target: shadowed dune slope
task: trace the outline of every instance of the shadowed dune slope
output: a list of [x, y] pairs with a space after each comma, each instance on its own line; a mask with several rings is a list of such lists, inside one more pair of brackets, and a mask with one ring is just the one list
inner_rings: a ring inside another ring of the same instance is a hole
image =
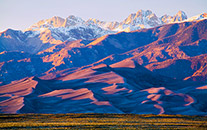
[[197, 115], [206, 115], [207, 107], [205, 104], [207, 101], [203, 96], [207, 94], [207, 90], [205, 86], [198, 82], [177, 80], [162, 76], [154, 72], [152, 72], [141, 66], [136, 61], [128, 61], [129, 68], [121, 62], [110, 66], [103, 64], [76, 71], [70, 74], [51, 80], [44, 80], [34, 77], [28, 78], [0, 87], [0, 109], [1, 113], [125, 113], [150, 114], [148, 113], [157, 114], [174, 114]]

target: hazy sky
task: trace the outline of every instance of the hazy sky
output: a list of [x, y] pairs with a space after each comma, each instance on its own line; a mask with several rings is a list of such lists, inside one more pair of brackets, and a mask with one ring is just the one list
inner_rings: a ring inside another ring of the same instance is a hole
[[183, 10], [189, 17], [205, 12], [207, 12], [207, 0], [0, 0], [0, 32], [8, 28], [23, 30], [28, 27], [40, 20], [49, 18], [55, 16], [59, 16], [65, 18], [70, 15], [75, 15], [80, 17], [86, 20], [90, 18], [96, 18], [100, 20], [111, 21], [121, 21], [125, 19], [129, 14], [137, 12], [140, 9], [146, 10], [149, 9], [153, 12], [158, 16], [166, 14], [172, 15], [176, 14], [179, 10]]

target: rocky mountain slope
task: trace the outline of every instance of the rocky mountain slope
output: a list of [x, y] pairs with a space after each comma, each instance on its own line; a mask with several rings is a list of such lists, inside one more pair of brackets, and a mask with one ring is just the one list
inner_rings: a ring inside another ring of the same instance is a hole
[[[170, 114], [206, 115], [207, 108], [206, 103], [207, 85], [207, 21], [205, 13], [186, 20], [184, 13], [180, 11], [177, 15], [165, 19], [166, 24], [158, 18], [150, 11], [139, 11], [135, 14], [132, 14], [122, 23], [113, 22], [109, 24], [93, 19], [87, 21], [71, 16], [65, 19], [57, 17], [39, 22], [24, 32], [9, 29], [0, 34], [0, 113], [65, 113], [72, 112], [84, 113], [88, 112], [107, 113]], [[114, 31], [122, 25], [127, 25], [139, 28], [142, 22], [146, 25], [145, 29], [140, 29], [135, 31], [114, 33]], [[92, 35], [91, 31], [84, 33], [91, 27], [98, 35]], [[74, 40], [69, 38], [77, 36]], [[151, 27], [147, 29], [146, 28], [149, 24]], [[103, 35], [106, 31], [107, 35]], [[180, 22], [178, 20], [185, 20]], [[114, 34], [107, 34], [110, 32]], [[156, 27], [150, 28], [155, 25]]]
[[[169, 23], [178, 22], [188, 19], [186, 15], [183, 11], [179, 11], [175, 16], [169, 16], [165, 15], [160, 18], [157, 17], [153, 12], [149, 10], [145, 11], [140, 9], [137, 13], [130, 14], [126, 19], [121, 22], [108, 22], [102, 21], [95, 19], [84, 20], [78, 17], [72, 15], [67, 17], [66, 19], [56, 16], [52, 17], [52, 18], [39, 21], [23, 31], [18, 31], [10, 29], [4, 31], [0, 33], [0, 52], [5, 51], [22, 51], [33, 54], [37, 53], [54, 45], [56, 45], [65, 41], [72, 41], [80, 39], [87, 40], [97, 38], [103, 36], [107, 34], [111, 34], [116, 33], [122, 31], [127, 31], [125, 32], [133, 31], [139, 29], [155, 27], [161, 25]], [[195, 17], [190, 20], [204, 18], [207, 16], [204, 14], [199, 17]]]
[[[185, 76], [175, 76], [176, 71], [172, 68], [172, 73], [174, 70], [174, 73], [168, 74], [166, 76], [179, 79], [184, 79], [193, 73], [200, 69], [205, 68], [206, 58], [206, 45], [207, 41], [206, 26], [206, 20], [203, 20], [195, 22], [189, 22], [170, 24], [150, 29], [149, 29], [127, 33], [123, 32], [115, 35], [107, 35], [100, 38], [94, 40], [89, 43], [85, 41], [76, 41], [71, 43], [58, 45], [41, 52], [42, 58], [44, 62], [52, 63], [57, 69], [61, 66], [66, 68], [75, 67], [80, 67], [89, 64], [98, 64], [102, 63], [107, 64], [111, 64], [124, 60], [131, 59], [135, 60], [140, 64], [144, 66], [153, 71], [159, 69], [160, 73], [162, 68], [166, 68], [175, 63], [175, 62], [179, 62], [178, 66], [173, 68], [181, 69], [180, 70], [188, 68], [183, 67], [187, 65], [189, 66], [189, 70], [187, 70]], [[74, 48], [68, 46], [75, 44], [84, 44], [88, 43], [87, 45]], [[205, 71], [200, 71], [200, 73], [205, 73]], [[180, 63], [182, 66], [178, 67]]]
[[[0, 64], [1, 72], [0, 81], [4, 84], [23, 78], [26, 76], [33, 76], [50, 75], [50, 73], [57, 72], [69, 68], [73, 70], [76, 67], [89, 66], [103, 63], [108, 65], [124, 60], [132, 59], [151, 70], [172, 78], [204, 81], [206, 80], [206, 45], [207, 39], [206, 28], [206, 19], [192, 22], [173, 23], [149, 29], [140, 30], [128, 33], [124, 32], [103, 36], [99, 38], [91, 40], [80, 40], [68, 42], [64, 42], [44, 50], [36, 54], [30, 54], [23, 52], [15, 52], [16, 56], [10, 57], [15, 53], [11, 52], [2, 52], [0, 56], [2, 60]], [[182, 69], [185, 73], [179, 74]], [[165, 71], [170, 70], [172, 71]]]

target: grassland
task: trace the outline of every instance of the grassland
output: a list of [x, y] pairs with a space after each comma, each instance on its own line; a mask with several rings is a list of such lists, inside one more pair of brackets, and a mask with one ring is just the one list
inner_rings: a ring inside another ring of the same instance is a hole
[[146, 115], [124, 114], [0, 114], [0, 129], [56, 129], [191, 129], [196, 130], [200, 129], [207, 130], [207, 116], [192, 116], [170, 115]]

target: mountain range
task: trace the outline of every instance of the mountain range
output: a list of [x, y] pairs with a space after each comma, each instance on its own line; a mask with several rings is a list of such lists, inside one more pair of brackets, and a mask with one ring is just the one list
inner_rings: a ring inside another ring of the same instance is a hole
[[151, 11], [138, 10], [138, 12], [130, 15], [123, 22], [106, 22], [95, 19], [90, 19], [86, 21], [80, 18], [71, 15], [65, 19], [56, 16], [50, 19], [42, 20], [28, 28], [24, 32], [10, 29], [0, 33], [0, 112], [3, 113], [96, 113], [113, 113], [162, 114], [207, 115], [207, 100], [204, 98], [207, 92], [207, 13], [200, 14], [191, 18], [187, 18], [186, 14], [181, 10], [175, 16], [164, 15], [159, 18]]
[[[149, 10], [145, 11], [140, 9], [137, 13], [133, 13], [129, 15], [126, 19], [121, 22], [109, 22], [101, 21], [97, 19], [90, 19], [86, 21], [78, 17], [71, 15], [65, 19], [57, 16], [55, 16], [49, 19], [39, 21], [23, 31], [9, 29], [4, 31], [0, 33], [0, 52], [5, 51], [22, 51], [33, 54], [37, 53], [46, 49], [54, 45], [56, 45], [65, 41], [72, 41], [81, 39], [86, 40], [97, 38], [103, 36], [107, 34], [114, 34], [123, 31], [128, 32], [140, 29], [146, 28], [150, 28], [170, 23], [179, 22], [187, 20], [187, 16], [183, 11], [179, 11], [178, 13], [173, 16], [165, 15], [158, 18], [153, 12]], [[190, 20], [196, 20], [206, 18], [206, 12], [197, 16], [188, 19]]]

